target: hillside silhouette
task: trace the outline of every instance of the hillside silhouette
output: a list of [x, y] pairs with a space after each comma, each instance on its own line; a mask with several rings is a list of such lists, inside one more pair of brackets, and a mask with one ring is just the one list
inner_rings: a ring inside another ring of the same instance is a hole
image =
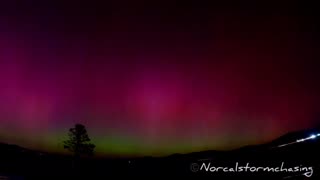
[[229, 151], [217, 151], [213, 150], [183, 154], [175, 154], [165, 157], [116, 158], [83, 158], [77, 168], [72, 168], [72, 156], [46, 153], [28, 149], [15, 145], [0, 143], [0, 176], [15, 177], [10, 179], [31, 179], [38, 176], [59, 178], [68, 177], [89, 177], [100, 176], [109, 177], [125, 175], [138, 176], [168, 176], [172, 177], [174, 175], [211, 178], [214, 177], [233, 177], [238, 178], [244, 176], [247, 178], [259, 179], [263, 178], [282, 179], [305, 179], [304, 173], [239, 173], [209, 172], [201, 171], [193, 172], [191, 165], [194, 164], [210, 163], [218, 166], [233, 166], [237, 163], [245, 165], [247, 163], [258, 166], [266, 166], [271, 167], [280, 165], [283, 161], [286, 167], [296, 166], [303, 167], [313, 167], [313, 174], [309, 179], [319, 179], [319, 166], [320, 162], [318, 156], [320, 149], [320, 137], [306, 141], [281, 147], [279, 145], [292, 142], [298, 139], [305, 138], [312, 134], [319, 132], [318, 129], [300, 131], [288, 133], [268, 143], [264, 144], [247, 146], [237, 149]]

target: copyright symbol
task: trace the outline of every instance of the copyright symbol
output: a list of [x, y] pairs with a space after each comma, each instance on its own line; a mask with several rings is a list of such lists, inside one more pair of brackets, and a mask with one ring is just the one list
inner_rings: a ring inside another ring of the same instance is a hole
[[192, 163], [190, 166], [190, 170], [193, 172], [195, 172], [199, 171], [199, 165], [196, 163]]

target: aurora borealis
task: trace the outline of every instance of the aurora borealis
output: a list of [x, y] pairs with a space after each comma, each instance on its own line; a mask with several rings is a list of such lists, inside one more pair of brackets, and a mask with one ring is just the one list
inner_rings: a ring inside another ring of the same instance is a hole
[[200, 5], [200, 4], [129, 2], [125, 5], [110, 1], [110, 3], [99, 4], [45, 3], [35, 5], [21, 4], [7, 4], [1, 6], [0, 31], [0, 141], [37, 149], [63, 153], [62, 140], [66, 137], [68, 129], [76, 123], [84, 124], [99, 154], [130, 155], [164, 155], [212, 149], [228, 149], [250, 144], [263, 143], [291, 131], [319, 126], [319, 77], [319, 41], [318, 26], [312, 10], [295, 9], [298, 5], [289, 6], [282, 4], [278, 7], [262, 5]]

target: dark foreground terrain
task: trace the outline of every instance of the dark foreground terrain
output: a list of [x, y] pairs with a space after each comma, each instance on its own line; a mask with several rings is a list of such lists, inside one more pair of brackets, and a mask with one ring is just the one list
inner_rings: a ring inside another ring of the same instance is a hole
[[320, 179], [320, 136], [316, 138], [282, 147], [278, 147], [279, 145], [296, 141], [296, 139], [306, 138], [312, 133], [318, 133], [314, 130], [291, 133], [283, 136], [270, 143], [261, 145], [249, 146], [231, 151], [209, 151], [186, 154], [177, 154], [166, 157], [158, 158], [149, 157], [126, 159], [83, 159], [74, 166], [72, 166], [72, 158], [67, 156], [47, 154], [22, 148], [18, 146], [5, 144], [0, 144], [0, 179], [34, 179], [38, 177], [45, 179], [102, 179], [98, 177], [133, 176], [166, 177], [185, 176], [200, 178], [229, 179], [239, 179], [244, 176], [247, 179]]

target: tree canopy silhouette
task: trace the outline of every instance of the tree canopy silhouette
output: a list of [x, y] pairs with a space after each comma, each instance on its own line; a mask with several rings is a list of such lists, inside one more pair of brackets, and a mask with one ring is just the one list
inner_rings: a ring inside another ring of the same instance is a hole
[[64, 142], [64, 149], [67, 149], [73, 153], [75, 157], [79, 157], [81, 155], [93, 155], [94, 151], [95, 145], [89, 142], [91, 141], [89, 137], [86, 129], [84, 125], [80, 124], [76, 124], [75, 127], [69, 129], [69, 134], [68, 132], [69, 139], [65, 141]]

